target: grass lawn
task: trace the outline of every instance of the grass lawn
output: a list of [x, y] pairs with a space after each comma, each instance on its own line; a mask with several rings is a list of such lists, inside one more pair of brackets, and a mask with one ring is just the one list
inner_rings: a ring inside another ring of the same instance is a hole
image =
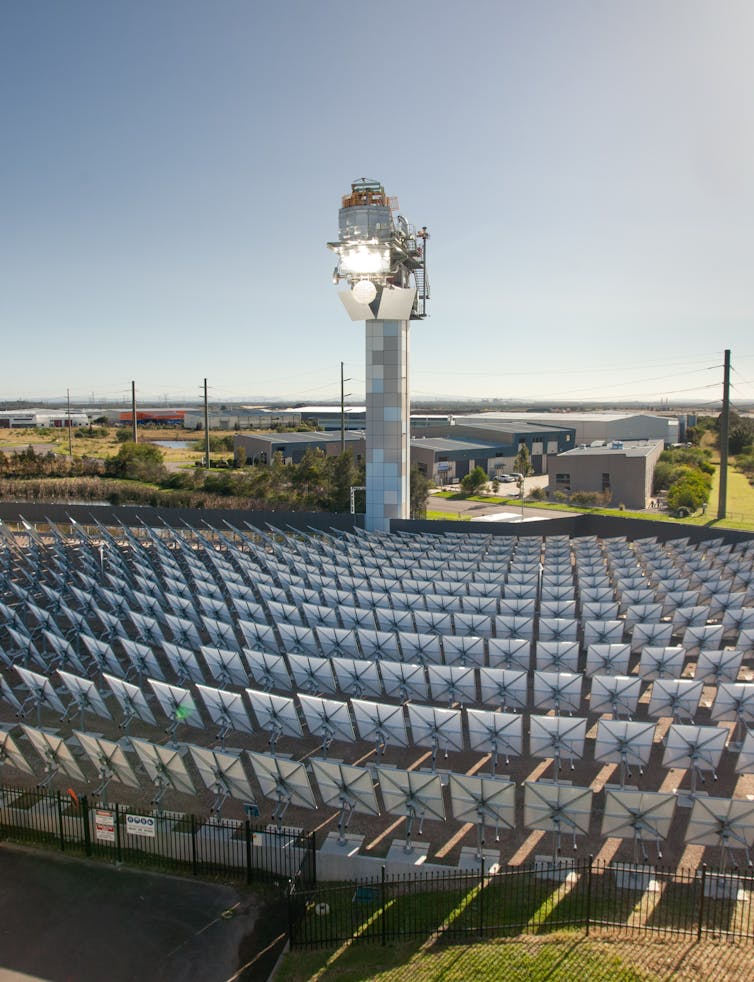
[[369, 979], [375, 982], [401, 982], [405, 980], [442, 980], [446, 982], [495, 982], [504, 978], [508, 982], [535, 982], [547, 980], [609, 980], [617, 982], [655, 982], [660, 976], [632, 966], [623, 957], [605, 949], [604, 945], [589, 942], [581, 936], [565, 936], [561, 939], [543, 942], [538, 939], [468, 944], [454, 944], [418, 942], [400, 945], [355, 945], [332, 952], [290, 952], [276, 975], [276, 982], [303, 982], [307, 980], [338, 980], [344, 982]]
[[364, 979], [379, 982], [499, 982], [658, 982], [668, 980], [694, 982], [703, 979], [713, 982], [740, 982], [754, 973], [754, 953], [748, 945], [712, 941], [672, 940], [661, 936], [605, 937], [560, 932], [546, 937], [529, 936], [490, 942], [452, 944], [425, 942], [397, 945], [345, 945], [336, 951], [295, 951], [287, 954], [275, 978], [277, 982], [356, 982]]
[[[729, 466], [728, 472], [726, 520], [714, 523], [717, 527], [754, 529], [754, 487], [750, 484], [745, 475]], [[716, 471], [711, 499], [716, 513], [717, 495], [720, 474]]]
[[[605, 508], [578, 508], [572, 505], [527, 500], [524, 504], [543, 509], [573, 513], [579, 511], [592, 514], [656, 521], [669, 522], [679, 526], [687, 524], [717, 528], [738, 529], [754, 531], [754, 488], [743, 474], [730, 465], [728, 469], [728, 477], [726, 518], [720, 521], [716, 519], [719, 493], [719, 466], [715, 470], [709, 504], [706, 512], [699, 511], [692, 517], [677, 519], [662, 511], [633, 511]], [[467, 497], [457, 492], [437, 492], [430, 497], [430, 504], [432, 497], [520, 507], [520, 499], [495, 496], [475, 496]], [[445, 519], [456, 517], [442, 512], [428, 512], [428, 517]]]

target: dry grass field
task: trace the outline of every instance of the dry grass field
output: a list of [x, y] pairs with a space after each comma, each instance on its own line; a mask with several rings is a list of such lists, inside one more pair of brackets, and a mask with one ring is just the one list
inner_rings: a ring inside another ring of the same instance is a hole
[[[139, 442], [154, 442], [163, 450], [166, 464], [181, 464], [190, 466], [203, 460], [203, 451], [197, 447], [179, 448], [166, 447], [166, 441], [190, 441], [197, 444], [203, 440], [203, 433], [173, 428], [151, 428], [139, 430]], [[7, 452], [32, 445], [37, 452], [52, 452], [67, 455], [69, 451], [68, 431], [52, 429], [37, 430], [33, 429], [0, 430], [0, 452]], [[74, 458], [85, 456], [103, 459], [117, 453], [121, 442], [117, 438], [118, 428], [111, 427], [107, 436], [76, 436], [77, 429], [72, 432], [71, 447]], [[212, 439], [233, 435], [234, 431], [212, 430]], [[212, 454], [213, 458], [226, 458], [232, 455], [227, 451]]]

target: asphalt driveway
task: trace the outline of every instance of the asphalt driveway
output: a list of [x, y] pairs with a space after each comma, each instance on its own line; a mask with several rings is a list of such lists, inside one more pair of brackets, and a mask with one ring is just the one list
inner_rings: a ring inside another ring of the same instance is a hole
[[134, 979], [143, 982], [225, 982], [237, 973], [242, 940], [252, 933], [257, 914], [251, 895], [230, 886], [113, 867], [45, 852], [38, 852], [0, 844], [0, 980], [41, 979], [53, 982], [129, 982]]

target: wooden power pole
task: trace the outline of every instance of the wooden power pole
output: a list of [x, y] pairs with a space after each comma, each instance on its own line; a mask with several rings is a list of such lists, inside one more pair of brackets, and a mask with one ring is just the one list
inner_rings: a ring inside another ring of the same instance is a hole
[[204, 417], [205, 439], [205, 448], [206, 468], [210, 469], [211, 464], [210, 449], [209, 419], [208, 408], [207, 381], [205, 377], [204, 382]]
[[718, 507], [717, 518], [722, 519], [726, 518], [727, 502], [727, 484], [730, 404], [730, 350], [726, 349], [724, 353], [724, 366], [723, 399], [719, 434], [720, 446], [720, 465]]
[[133, 379], [131, 384], [132, 396], [132, 439], [134, 443], [138, 443], [138, 433], [137, 424], [136, 405], [135, 382]]

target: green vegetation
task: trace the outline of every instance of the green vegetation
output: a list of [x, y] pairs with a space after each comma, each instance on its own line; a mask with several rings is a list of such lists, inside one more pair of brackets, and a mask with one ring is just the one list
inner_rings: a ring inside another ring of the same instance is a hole
[[414, 466], [410, 472], [410, 517], [413, 519], [424, 519], [427, 515], [427, 503], [432, 483], [427, 475]]
[[664, 976], [641, 968], [642, 944], [634, 946], [635, 962], [631, 958], [632, 951], [616, 953], [616, 943], [569, 936], [556, 936], [544, 942], [527, 938], [511, 941], [424, 945], [418, 942], [408, 944], [380, 946], [352, 945], [336, 951], [295, 951], [287, 954], [275, 978], [281, 982], [303, 982], [314, 979], [324, 982], [358, 982], [368, 979], [372, 982], [404, 982], [411, 979], [426, 982], [467, 982], [472, 978], [480, 982], [543, 982], [556, 979], [560, 982], [653, 982]]
[[51, 452], [36, 453], [31, 445], [24, 449], [8, 453], [0, 451], [0, 480], [23, 480], [33, 478], [62, 478], [92, 476], [104, 473], [102, 462], [86, 456], [69, 458]]
[[87, 427], [80, 427], [75, 430], [73, 434], [74, 438], [79, 439], [86, 439], [90, 440], [107, 438], [109, 435], [109, 430], [107, 426], [103, 426], [95, 427], [91, 425]]
[[462, 490], [467, 497], [475, 494], [480, 490], [488, 483], [489, 479], [488, 475], [481, 466], [477, 465], [467, 474], [460, 480]]
[[531, 464], [531, 459], [529, 451], [525, 444], [521, 443], [516, 457], [514, 461], [513, 469], [514, 473], [519, 473], [525, 478], [533, 474], [533, 468]]
[[[750, 454], [754, 443], [754, 420], [741, 416], [731, 409], [729, 418], [728, 441], [728, 450], [731, 455]], [[720, 416], [718, 417], [716, 428], [718, 435], [718, 447], [719, 443]]]
[[572, 493], [569, 498], [569, 504], [574, 506], [587, 508], [604, 507], [609, 506], [611, 499], [611, 492], [607, 490], [603, 492], [591, 491], [576, 491]]
[[123, 442], [117, 454], [108, 458], [105, 463], [105, 476], [150, 483], [158, 483], [168, 477], [163, 461], [163, 452], [153, 444], [145, 443]]
[[[720, 528], [736, 528], [754, 530], [754, 488], [745, 474], [729, 466], [728, 473], [727, 496], [727, 512], [728, 518], [720, 521], [714, 520], [708, 523]], [[717, 473], [713, 488], [712, 501], [717, 502]]]
[[119, 449], [104, 461], [84, 456], [70, 457], [50, 452], [38, 453], [30, 446], [13, 453], [0, 453], [0, 499], [47, 501], [109, 501], [114, 504], [131, 503], [167, 507], [211, 507], [329, 511], [341, 512], [350, 510], [350, 487], [364, 485], [363, 467], [356, 464], [350, 450], [341, 456], [327, 457], [322, 450], [309, 449], [298, 465], [284, 465], [281, 455], [276, 455], [270, 465], [237, 466], [241, 461], [232, 459], [208, 470], [198, 467], [170, 472], [166, 466], [164, 453], [156, 444], [125, 441], [113, 444]]
[[[211, 453], [233, 453], [234, 449], [234, 438], [233, 434], [217, 435], [210, 432], [209, 443]], [[205, 454], [206, 450], [206, 439], [203, 437], [192, 442], [192, 447], [196, 453]]]
[[682, 447], [663, 451], [655, 467], [653, 482], [654, 493], [667, 491], [667, 502], [669, 510], [675, 513], [692, 514], [708, 502], [712, 486], [712, 479], [715, 469], [710, 459], [710, 451], [695, 447]]
[[744, 454], [740, 454], [736, 459], [735, 464], [736, 469], [746, 476], [750, 483], [754, 486], [754, 452], [750, 451]]

